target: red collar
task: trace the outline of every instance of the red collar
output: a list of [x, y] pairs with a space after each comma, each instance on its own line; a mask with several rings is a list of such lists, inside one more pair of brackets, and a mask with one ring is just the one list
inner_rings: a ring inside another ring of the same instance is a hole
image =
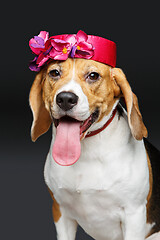
[[112, 113], [112, 114], [108, 121], [104, 124], [102, 128], [96, 130], [91, 132], [86, 135], [86, 138], [89, 137], [93, 136], [99, 133], [105, 129], [112, 121], [115, 116], [115, 115], [117, 111], [117, 106]]

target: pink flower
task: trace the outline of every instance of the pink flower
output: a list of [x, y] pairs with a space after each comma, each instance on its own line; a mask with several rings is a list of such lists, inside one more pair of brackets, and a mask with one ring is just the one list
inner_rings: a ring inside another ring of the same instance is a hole
[[48, 61], [50, 57], [48, 56], [50, 55], [45, 55], [45, 52], [42, 52], [38, 57], [36, 63], [38, 66], [39, 67], [43, 66], [45, 63], [46, 62]]
[[34, 37], [29, 41], [29, 45], [33, 53], [37, 55], [34, 59], [34, 60], [30, 62], [30, 66], [29, 66], [32, 71], [39, 71], [42, 65], [43, 66], [49, 59], [58, 60], [65, 60], [69, 57], [76, 58], [82, 58], [91, 59], [94, 54], [94, 48], [92, 44], [88, 42], [88, 35], [82, 31], [81, 30], [76, 34], [78, 35], [72, 34], [64, 36], [64, 40], [59, 39], [55, 37], [54, 36], [49, 38], [49, 33], [45, 31], [41, 31], [39, 35]]
[[88, 35], [82, 31], [81, 30], [76, 34], [78, 35], [69, 35], [65, 38], [65, 42], [64, 40], [56, 39], [52, 38], [51, 41], [52, 49], [49, 54], [50, 57], [55, 60], [66, 60], [69, 56], [73, 58], [75, 57], [80, 58], [85, 58], [89, 59], [93, 56], [94, 52], [94, 48], [91, 44], [87, 42], [88, 38]]
[[55, 60], [66, 60], [68, 57], [70, 53], [71, 49], [71, 44], [69, 42], [58, 39], [51, 39], [51, 44], [53, 48], [52, 49], [49, 54], [50, 58], [54, 59]]
[[42, 52], [43, 52], [45, 48], [45, 44], [46, 42], [49, 38], [49, 33], [45, 31], [41, 31], [39, 35], [38, 36], [34, 36], [34, 38], [33, 38], [29, 41], [29, 45], [31, 49], [33, 52], [34, 53], [37, 55], [38, 55]]
[[42, 69], [39, 67], [38, 66], [36, 63], [38, 57], [36, 57], [31, 61], [29, 63], [29, 69], [32, 71], [38, 72]]
[[79, 58], [83, 58], [90, 59], [94, 54], [94, 48], [92, 44], [87, 42], [88, 40], [88, 35], [84, 32], [80, 30], [77, 34], [75, 38], [76, 38], [76, 43], [72, 48], [71, 57]]
[[32, 71], [40, 71], [41, 66], [43, 66], [49, 59], [50, 58], [48, 54], [51, 49], [51, 47], [49, 39], [49, 33], [45, 31], [41, 31], [39, 35], [37, 36], [36, 36], [29, 41], [29, 45], [33, 53], [34, 53], [38, 56], [36, 57], [35, 57], [33, 61], [30, 62], [29, 67]]

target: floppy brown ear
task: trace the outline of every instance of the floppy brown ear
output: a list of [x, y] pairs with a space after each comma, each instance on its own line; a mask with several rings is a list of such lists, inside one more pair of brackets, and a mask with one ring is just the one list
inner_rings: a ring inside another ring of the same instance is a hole
[[30, 105], [33, 115], [33, 121], [31, 129], [31, 135], [32, 141], [36, 141], [38, 137], [47, 132], [51, 124], [51, 119], [48, 111], [46, 110], [44, 102], [42, 96], [42, 86], [43, 70], [42, 70], [37, 74], [30, 91], [29, 102], [30, 100]]
[[127, 80], [125, 75], [121, 69], [117, 68], [113, 68], [111, 71], [111, 74], [114, 81], [119, 87], [120, 89], [119, 93], [121, 92], [125, 100], [127, 110], [128, 118], [129, 125], [133, 136], [135, 139], [140, 140], [144, 137], [146, 138], [148, 134], [145, 126], [142, 119], [142, 116], [139, 109], [138, 102], [136, 95], [132, 92], [131, 88]]

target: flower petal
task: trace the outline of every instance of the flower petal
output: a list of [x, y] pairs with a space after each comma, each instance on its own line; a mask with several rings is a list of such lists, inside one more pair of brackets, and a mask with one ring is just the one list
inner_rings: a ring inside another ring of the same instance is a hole
[[37, 36], [43, 39], [44, 40], [44, 44], [49, 38], [49, 33], [45, 31], [40, 31], [40, 34]]
[[35, 38], [30, 39], [29, 44], [29, 45], [33, 53], [36, 53], [34, 54], [39, 55], [41, 53], [42, 49], [37, 48], [33, 47], [36, 45], [33, 45], [37, 43], [36, 42], [34, 39]]
[[54, 48], [52, 48], [49, 54], [49, 57], [55, 60], [66, 60], [68, 58], [70, 51], [71, 50], [67, 50], [66, 54], [65, 52], [64, 54], [63, 51], [58, 51]]
[[48, 39], [45, 43], [45, 51], [46, 51], [51, 48], [49, 47], [52, 47], [51, 44], [51, 39]]
[[42, 52], [45, 47], [44, 44], [44, 40], [41, 38], [37, 36], [33, 37], [35, 38], [30, 39], [29, 44], [30, 47], [33, 52], [37, 55], [38, 55]]
[[53, 48], [52, 48], [49, 54], [50, 58], [54, 59], [55, 55], [56, 57], [57, 51]]
[[38, 55], [42, 52], [45, 47], [45, 43], [48, 39], [49, 37], [49, 33], [45, 31], [41, 31], [39, 35], [38, 36], [34, 36], [34, 38], [30, 39], [29, 44], [30, 47], [33, 52], [37, 55]]
[[68, 34], [68, 35], [65, 40], [67, 41], [65, 42], [69, 42], [71, 45], [71, 46], [75, 45], [77, 41], [75, 35], [73, 34]]
[[83, 58], [88, 59], [92, 58], [94, 54], [94, 50], [87, 50], [89, 51], [85, 50], [87, 51], [77, 50], [75, 56], [75, 58]]
[[79, 30], [76, 36], [76, 38], [78, 43], [81, 42], [85, 41], [85, 43], [88, 39], [88, 35], [86, 33], [81, 30]]
[[40, 71], [40, 67], [38, 67], [37, 63], [36, 65], [37, 57], [36, 57], [31, 61], [29, 63], [29, 68], [32, 72], [33, 71], [39, 72]]
[[81, 42], [77, 45], [79, 46], [81, 50], [91, 50], [95, 48], [93, 47], [92, 44], [85, 42]]
[[71, 49], [71, 47], [70, 43], [67, 42], [59, 39], [51, 39], [51, 44], [57, 51], [61, 52], [65, 46], [66, 49], [67, 47], [67, 50]]
[[77, 48], [76, 46], [73, 46], [71, 50], [70, 55], [73, 59], [74, 58]]
[[49, 58], [48, 54], [46, 57], [44, 54], [45, 53], [41, 53], [37, 59], [37, 62], [36, 62], [39, 68], [40, 67], [43, 65], [44, 65], [44, 64]]
[[45, 56], [49, 54], [52, 48], [52, 46], [50, 46], [44, 53]]
[[44, 49], [44, 39], [40, 38], [42, 37], [35, 36], [34, 39], [36, 41], [37, 47], [43, 47]]
[[68, 54], [62, 54], [64, 53], [57, 55], [54, 57], [54, 60], [66, 60], [68, 58]]

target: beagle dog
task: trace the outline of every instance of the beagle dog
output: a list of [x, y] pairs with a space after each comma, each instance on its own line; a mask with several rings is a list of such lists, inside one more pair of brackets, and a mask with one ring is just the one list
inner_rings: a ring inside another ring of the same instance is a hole
[[[143, 122], [136, 95], [133, 93], [125, 75], [122, 70], [93, 60], [77, 58], [69, 58], [64, 61], [50, 61], [36, 76], [30, 92], [30, 104], [33, 114], [33, 122], [31, 132], [32, 140], [34, 141], [48, 130], [52, 124], [53, 131], [51, 145], [44, 168], [44, 177], [53, 201], [53, 217], [56, 228], [58, 240], [74, 240], [78, 224], [93, 238], [99, 240], [143, 240], [146, 238], [149, 240], [156, 240], [160, 239], [160, 171], [160, 153], [147, 141], [143, 139], [147, 137], [147, 130]], [[119, 101], [122, 97], [125, 100], [126, 110], [121, 106]]]

